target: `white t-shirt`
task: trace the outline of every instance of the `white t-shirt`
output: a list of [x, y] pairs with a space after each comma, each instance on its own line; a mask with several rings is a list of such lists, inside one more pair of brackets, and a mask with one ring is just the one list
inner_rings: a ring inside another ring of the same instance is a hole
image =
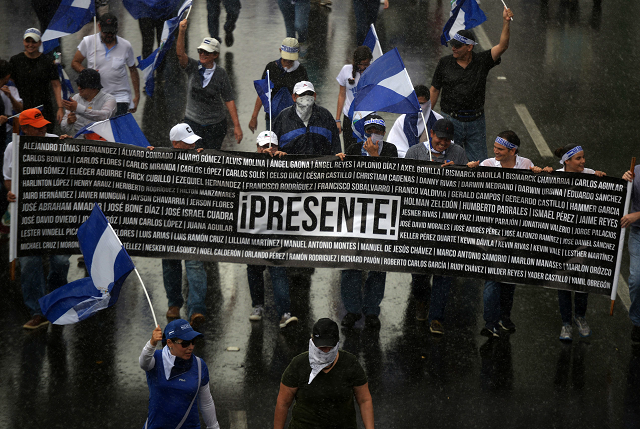
[[338, 83], [346, 88], [346, 95], [345, 102], [343, 108], [343, 114], [348, 117], [349, 110], [355, 96], [355, 88], [360, 78], [360, 74], [358, 71], [356, 74], [355, 80], [353, 85], [349, 84], [348, 79], [352, 79], [352, 75], [353, 65], [345, 65], [340, 72], [336, 79]]
[[[529, 169], [535, 165], [527, 158], [521, 157], [518, 155], [516, 155], [516, 161], [514, 169]], [[494, 158], [488, 158], [481, 162], [480, 166], [493, 167], [497, 167], [502, 168], [501, 163]]]
[[[117, 42], [107, 53], [106, 46], [101, 40], [99, 34], [84, 37], [78, 46], [78, 50], [87, 60], [87, 67], [98, 70], [101, 76], [101, 83], [105, 92], [114, 96], [117, 102], [123, 102], [130, 103], [130, 107], [133, 107], [132, 103], [131, 90], [128, 75], [128, 67], [133, 67], [135, 64], [135, 59], [131, 43], [121, 37], [117, 37]], [[96, 39], [98, 41], [97, 52], [97, 65], [94, 56]]]
[[[13, 112], [13, 108], [10, 100], [4, 93], [0, 91], [0, 95], [1, 96], [4, 104], [5, 110], [4, 112], [0, 113], [8, 117], [12, 116]], [[14, 86], [8, 86], [11, 94], [18, 102], [23, 102], [19, 95], [18, 89]], [[12, 133], [13, 129], [12, 124], [11, 126], [8, 121], [6, 124], [7, 133]]]
[[[3, 174], [4, 180], [12, 180], [12, 171], [13, 149], [13, 142], [9, 142], [5, 150], [4, 155]], [[44, 137], [53, 137], [58, 138], [59, 136], [54, 134], [46, 133]]]

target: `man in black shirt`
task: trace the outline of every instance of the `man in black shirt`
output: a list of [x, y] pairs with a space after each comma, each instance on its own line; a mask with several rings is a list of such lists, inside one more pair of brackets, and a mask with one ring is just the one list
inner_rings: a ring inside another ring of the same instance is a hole
[[500, 63], [500, 57], [508, 49], [510, 34], [510, 24], [513, 14], [510, 9], [504, 8], [503, 13], [503, 26], [499, 44], [489, 50], [478, 53], [473, 52], [476, 41], [472, 32], [468, 30], [461, 30], [450, 40], [453, 54], [440, 59], [434, 74], [430, 91], [430, 101], [433, 109], [442, 90], [441, 111], [444, 118], [449, 119], [453, 122], [455, 131], [454, 141], [459, 145], [464, 147], [470, 161], [483, 160], [488, 157], [486, 141], [486, 129], [484, 111], [486, 80], [489, 70]]

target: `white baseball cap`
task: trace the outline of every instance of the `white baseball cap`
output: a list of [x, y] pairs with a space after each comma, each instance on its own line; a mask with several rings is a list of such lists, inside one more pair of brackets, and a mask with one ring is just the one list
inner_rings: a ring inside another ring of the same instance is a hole
[[208, 52], [220, 52], [220, 44], [218, 40], [214, 38], [204, 38], [202, 43], [201, 44], [197, 49], [202, 49]]
[[260, 132], [257, 138], [257, 144], [262, 147], [273, 145], [278, 145], [278, 140], [277, 136], [274, 132], [270, 131], [262, 131], [264, 132]]
[[181, 123], [176, 125], [171, 129], [170, 134], [170, 141], [181, 141], [188, 144], [194, 144], [198, 140], [202, 138], [194, 133], [189, 125], [185, 123]]
[[315, 93], [315, 91], [314, 87], [312, 83], [308, 81], [301, 81], [297, 83], [296, 83], [293, 90], [294, 94], [300, 95], [301, 94], [307, 91], [311, 91]]
[[41, 39], [41, 32], [36, 28], [30, 28], [25, 31], [23, 38], [23, 40], [29, 37], [31, 37], [36, 43], [40, 41]]

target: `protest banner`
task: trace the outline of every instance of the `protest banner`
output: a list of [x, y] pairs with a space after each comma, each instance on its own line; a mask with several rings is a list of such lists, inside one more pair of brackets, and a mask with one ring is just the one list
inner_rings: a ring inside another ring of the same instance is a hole
[[17, 256], [53, 253], [78, 253], [76, 229], [88, 216], [97, 201], [131, 256], [139, 256], [293, 266], [368, 269], [382, 271], [425, 272], [609, 294], [614, 280], [626, 186], [621, 179], [563, 172], [537, 175], [525, 170], [455, 167], [440, 168], [438, 164], [406, 159], [359, 157], [298, 157], [271, 158], [266, 154], [207, 151], [201, 153], [159, 148], [153, 150], [115, 143], [23, 137], [20, 143], [17, 233]]

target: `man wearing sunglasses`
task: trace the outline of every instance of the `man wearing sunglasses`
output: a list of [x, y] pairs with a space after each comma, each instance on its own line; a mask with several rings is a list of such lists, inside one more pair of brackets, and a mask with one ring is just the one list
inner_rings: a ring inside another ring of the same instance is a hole
[[[87, 59], [86, 67], [99, 71], [101, 78], [101, 83], [105, 93], [110, 94], [116, 99], [117, 105], [114, 116], [120, 116], [128, 112], [135, 113], [140, 99], [140, 83], [138, 71], [135, 64], [135, 56], [130, 42], [118, 36], [118, 21], [116, 16], [110, 13], [105, 13], [100, 16], [99, 24], [100, 32], [99, 36], [91, 35], [84, 37], [80, 43], [72, 61], [72, 68], [79, 73], [86, 68], [81, 64]], [[127, 67], [131, 78], [134, 95], [132, 100], [131, 89], [127, 75]]]
[[452, 55], [441, 58], [434, 73], [430, 90], [430, 99], [431, 105], [433, 109], [442, 90], [442, 97], [440, 105], [442, 115], [447, 119], [451, 120], [454, 125], [455, 134], [454, 139], [456, 143], [464, 148], [468, 157], [469, 161], [481, 161], [488, 158], [484, 109], [486, 82], [488, 73], [492, 68], [500, 63], [500, 57], [508, 49], [510, 34], [510, 24], [513, 14], [510, 9], [504, 8], [503, 13], [503, 26], [499, 43], [489, 50], [478, 53], [474, 52], [474, 47], [477, 43], [475, 37], [470, 30], [459, 30], [450, 41], [452, 48]]
[[187, 28], [187, 19], [181, 21], [176, 46], [176, 51], [181, 68], [185, 70], [188, 76], [187, 89], [187, 103], [183, 122], [189, 124], [195, 133], [202, 138], [202, 148], [220, 150], [224, 139], [227, 133], [227, 123], [225, 105], [229, 112], [234, 125], [234, 134], [237, 144], [241, 142], [243, 135], [239, 121], [235, 101], [235, 94], [232, 88], [226, 70], [215, 63], [220, 51], [220, 42], [214, 38], [204, 38], [202, 43], [198, 47], [199, 60], [189, 58], [185, 51], [185, 36]]

